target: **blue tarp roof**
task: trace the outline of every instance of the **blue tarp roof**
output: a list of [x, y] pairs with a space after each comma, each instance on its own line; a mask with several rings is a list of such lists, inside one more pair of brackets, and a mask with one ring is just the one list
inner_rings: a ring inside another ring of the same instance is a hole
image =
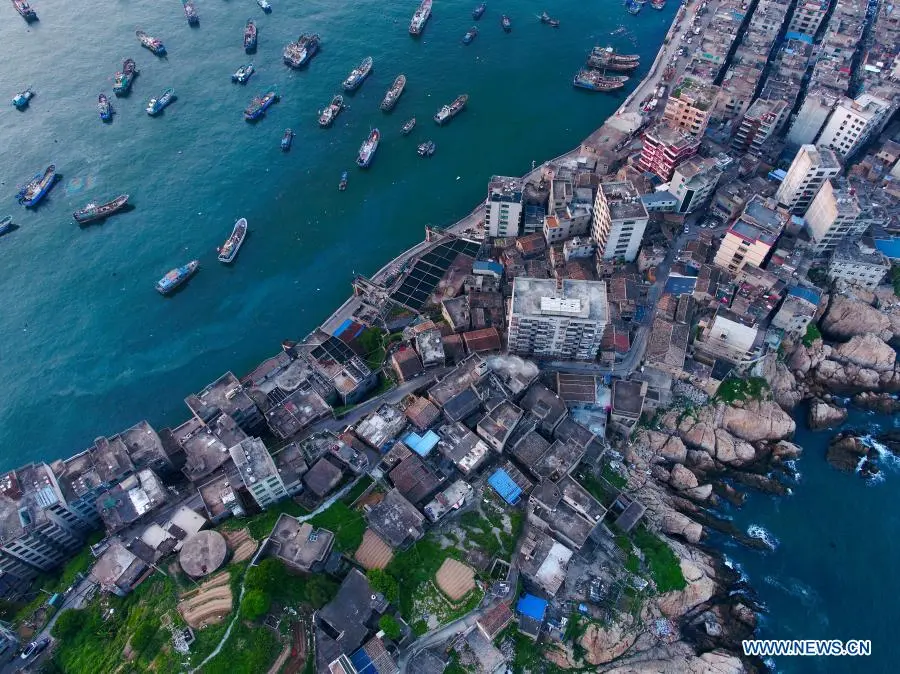
[[429, 429], [422, 437], [414, 432], [410, 432], [403, 438], [403, 442], [411, 449], [420, 456], [424, 457], [428, 455], [431, 451], [439, 442], [439, 436]]
[[820, 298], [820, 294], [814, 290], [800, 286], [795, 286], [789, 290], [788, 294], [808, 301], [811, 303], [818, 305]]
[[875, 239], [875, 246], [879, 251], [889, 258], [894, 259], [900, 259], [900, 238], [894, 237], [893, 238], [879, 239]]
[[785, 36], [785, 40], [799, 40], [805, 42], [809, 44], [813, 44], [813, 40], [810, 36], [800, 33], [793, 31], [788, 31]]
[[664, 292], [677, 296], [684, 294], [692, 294], [696, 286], [697, 279], [693, 277], [670, 275], [666, 282]]
[[787, 174], [783, 169], [776, 169], [769, 172], [768, 177], [773, 180], [776, 180], [780, 182], [784, 180]]
[[350, 659], [356, 671], [360, 674], [375, 674], [377, 671], [369, 656], [362, 647], [350, 656]]
[[548, 601], [530, 594], [526, 594], [518, 600], [516, 609], [518, 613], [542, 622], [548, 605]]
[[364, 326], [357, 324], [351, 319], [346, 319], [338, 328], [334, 333], [334, 337], [338, 337], [352, 326], [356, 325], [356, 329], [352, 335], [348, 335], [351, 339], [356, 337], [364, 330]]
[[500, 468], [493, 473], [488, 480], [489, 485], [506, 501], [511, 504], [515, 504], [521, 495], [522, 489], [514, 482], [510, 476], [504, 469]]
[[504, 268], [501, 263], [494, 261], [477, 261], [473, 263], [473, 273], [493, 273], [502, 276]]

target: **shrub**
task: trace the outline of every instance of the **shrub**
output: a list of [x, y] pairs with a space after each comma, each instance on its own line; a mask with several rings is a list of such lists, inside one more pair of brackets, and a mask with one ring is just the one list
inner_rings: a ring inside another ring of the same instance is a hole
[[818, 327], [814, 321], [808, 324], [806, 332], [802, 340], [803, 346], [810, 347], [817, 339], [821, 339], [822, 335]]
[[642, 526], [634, 531], [634, 542], [643, 553], [658, 591], [663, 593], [675, 590], [683, 590], [686, 586], [686, 582], [682, 572], [679, 559], [665, 542]]
[[402, 636], [402, 629], [400, 624], [392, 615], [386, 614], [379, 619], [379, 627], [385, 634], [389, 638], [396, 641]]
[[67, 609], [60, 613], [51, 630], [51, 634], [55, 639], [64, 640], [68, 640], [77, 634], [82, 629], [82, 617], [81, 612], [71, 609]]
[[159, 627], [155, 620], [147, 620], [139, 625], [132, 636], [130, 642], [131, 648], [137, 653], [142, 652], [149, 644], [155, 635]]
[[367, 577], [372, 588], [386, 597], [391, 603], [395, 603], [399, 597], [399, 586], [397, 580], [381, 569], [372, 569], [367, 572]]
[[256, 621], [268, 612], [271, 602], [270, 596], [266, 593], [260, 590], [251, 590], [245, 594], [241, 602], [241, 612], [245, 618], [252, 621]]

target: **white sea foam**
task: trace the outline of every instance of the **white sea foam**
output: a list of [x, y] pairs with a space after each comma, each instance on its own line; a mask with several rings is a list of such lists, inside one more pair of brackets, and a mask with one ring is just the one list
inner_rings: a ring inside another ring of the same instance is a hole
[[749, 537], [758, 539], [763, 541], [771, 550], [775, 550], [779, 544], [778, 539], [770, 532], [760, 525], [752, 524], [747, 529], [747, 534]]

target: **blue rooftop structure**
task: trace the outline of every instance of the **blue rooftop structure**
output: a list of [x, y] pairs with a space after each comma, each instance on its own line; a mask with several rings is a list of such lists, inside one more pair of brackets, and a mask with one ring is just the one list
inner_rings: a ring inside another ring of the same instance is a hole
[[503, 265], [501, 263], [494, 261], [477, 261], [473, 263], [473, 274], [493, 275], [497, 277], [502, 277], [504, 269]]
[[404, 443], [417, 454], [422, 457], [427, 456], [438, 443], [440, 438], [437, 434], [429, 429], [423, 436], [419, 436], [416, 432], [409, 432], [403, 439]]
[[348, 333], [347, 337], [351, 339], [351, 340], [359, 335], [365, 327], [355, 322], [351, 319], [345, 319], [334, 333], [334, 337], [340, 337], [345, 332], [352, 327], [356, 327], [351, 333]]
[[523, 615], [533, 619], [539, 622], [543, 622], [548, 603], [546, 600], [527, 593], [519, 599], [516, 608], [517, 612]]
[[894, 237], [890, 238], [883, 238], [874, 240], [876, 248], [883, 254], [890, 259], [900, 259], [900, 237]]
[[505, 469], [499, 468], [492, 474], [488, 480], [489, 485], [508, 503], [512, 505], [517, 502], [522, 493], [522, 489], [515, 483]]
[[770, 180], [774, 180], [780, 182], [784, 180], [787, 174], [783, 169], [776, 169], [769, 172], [768, 177]]
[[684, 294], [692, 294], [695, 289], [697, 281], [697, 277], [693, 277], [674, 275], [670, 275], [666, 282], [664, 292], [670, 294], [677, 296]]
[[816, 291], [812, 289], [800, 286], [795, 286], [789, 290], [788, 294], [805, 300], [815, 305], [818, 305], [820, 298], [820, 294]]

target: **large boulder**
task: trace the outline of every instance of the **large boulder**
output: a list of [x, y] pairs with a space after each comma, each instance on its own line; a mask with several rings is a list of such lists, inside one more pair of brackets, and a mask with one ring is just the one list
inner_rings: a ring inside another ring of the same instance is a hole
[[850, 434], [837, 434], [830, 443], [826, 455], [827, 461], [836, 468], [849, 472], [855, 472], [864, 458], [868, 456], [870, 448], [865, 445], [860, 438]]
[[683, 465], [679, 463], [674, 466], [671, 471], [669, 477], [669, 484], [678, 491], [684, 491], [698, 487], [699, 483], [695, 474]]
[[652, 454], [673, 462], [681, 462], [685, 461], [687, 454], [687, 450], [682, 441], [678, 436], [651, 430], [644, 432], [646, 436], [646, 441]]
[[888, 316], [870, 305], [860, 301], [844, 296], [832, 296], [830, 304], [820, 323], [820, 327], [825, 335], [834, 339], [842, 341], [847, 340], [855, 336], [871, 333], [876, 335], [885, 341], [890, 341], [893, 335], [891, 321]]
[[701, 525], [685, 515], [670, 508], [666, 508], [660, 513], [659, 524], [663, 532], [675, 536], [680, 536], [691, 543], [697, 543], [702, 539], [703, 529]]
[[599, 665], [607, 663], [620, 657], [633, 645], [637, 638], [638, 634], [632, 630], [627, 630], [620, 623], [615, 623], [608, 626], [603, 626], [592, 621], [587, 627], [580, 641], [581, 645], [585, 650], [585, 659], [592, 665]]
[[726, 407], [722, 419], [721, 427], [736, 437], [751, 442], [763, 440], [777, 440], [784, 439], [792, 435], [796, 429], [796, 425], [793, 419], [774, 401], [749, 401], [741, 407]]
[[868, 333], [864, 335], [856, 335], [847, 342], [839, 345], [832, 353], [831, 358], [839, 362], [852, 364], [864, 368], [874, 370], [878, 372], [890, 372], [894, 370], [896, 361], [896, 351], [874, 334]]
[[696, 606], [707, 601], [716, 593], [717, 585], [713, 571], [708, 559], [700, 553], [692, 551], [680, 558], [681, 570], [687, 584], [683, 590], [671, 591], [661, 595], [658, 599], [658, 607], [665, 616], [671, 618], [677, 618], [683, 615]]
[[722, 428], [716, 428], [715, 433], [716, 445], [712, 456], [720, 462], [733, 466], [742, 465], [754, 460], [757, 456], [754, 447], [747, 442], [736, 438]]
[[831, 347], [825, 344], [821, 339], [816, 339], [809, 347], [799, 343], [790, 355], [787, 365], [790, 370], [800, 376], [804, 376], [811, 370], [815, 368], [829, 356], [831, 352]]
[[848, 415], [848, 411], [844, 408], [840, 408], [820, 400], [811, 403], [809, 407], [808, 418], [808, 424], [811, 429], [821, 429], [838, 426], [845, 421]]
[[[754, 370], [754, 374], [761, 377], [767, 381], [775, 401], [784, 409], [789, 411], [795, 407], [803, 397], [798, 387], [798, 383], [795, 376], [783, 361], [777, 358], [772, 354], [760, 361]], [[801, 344], [800, 348], [805, 349]]]

